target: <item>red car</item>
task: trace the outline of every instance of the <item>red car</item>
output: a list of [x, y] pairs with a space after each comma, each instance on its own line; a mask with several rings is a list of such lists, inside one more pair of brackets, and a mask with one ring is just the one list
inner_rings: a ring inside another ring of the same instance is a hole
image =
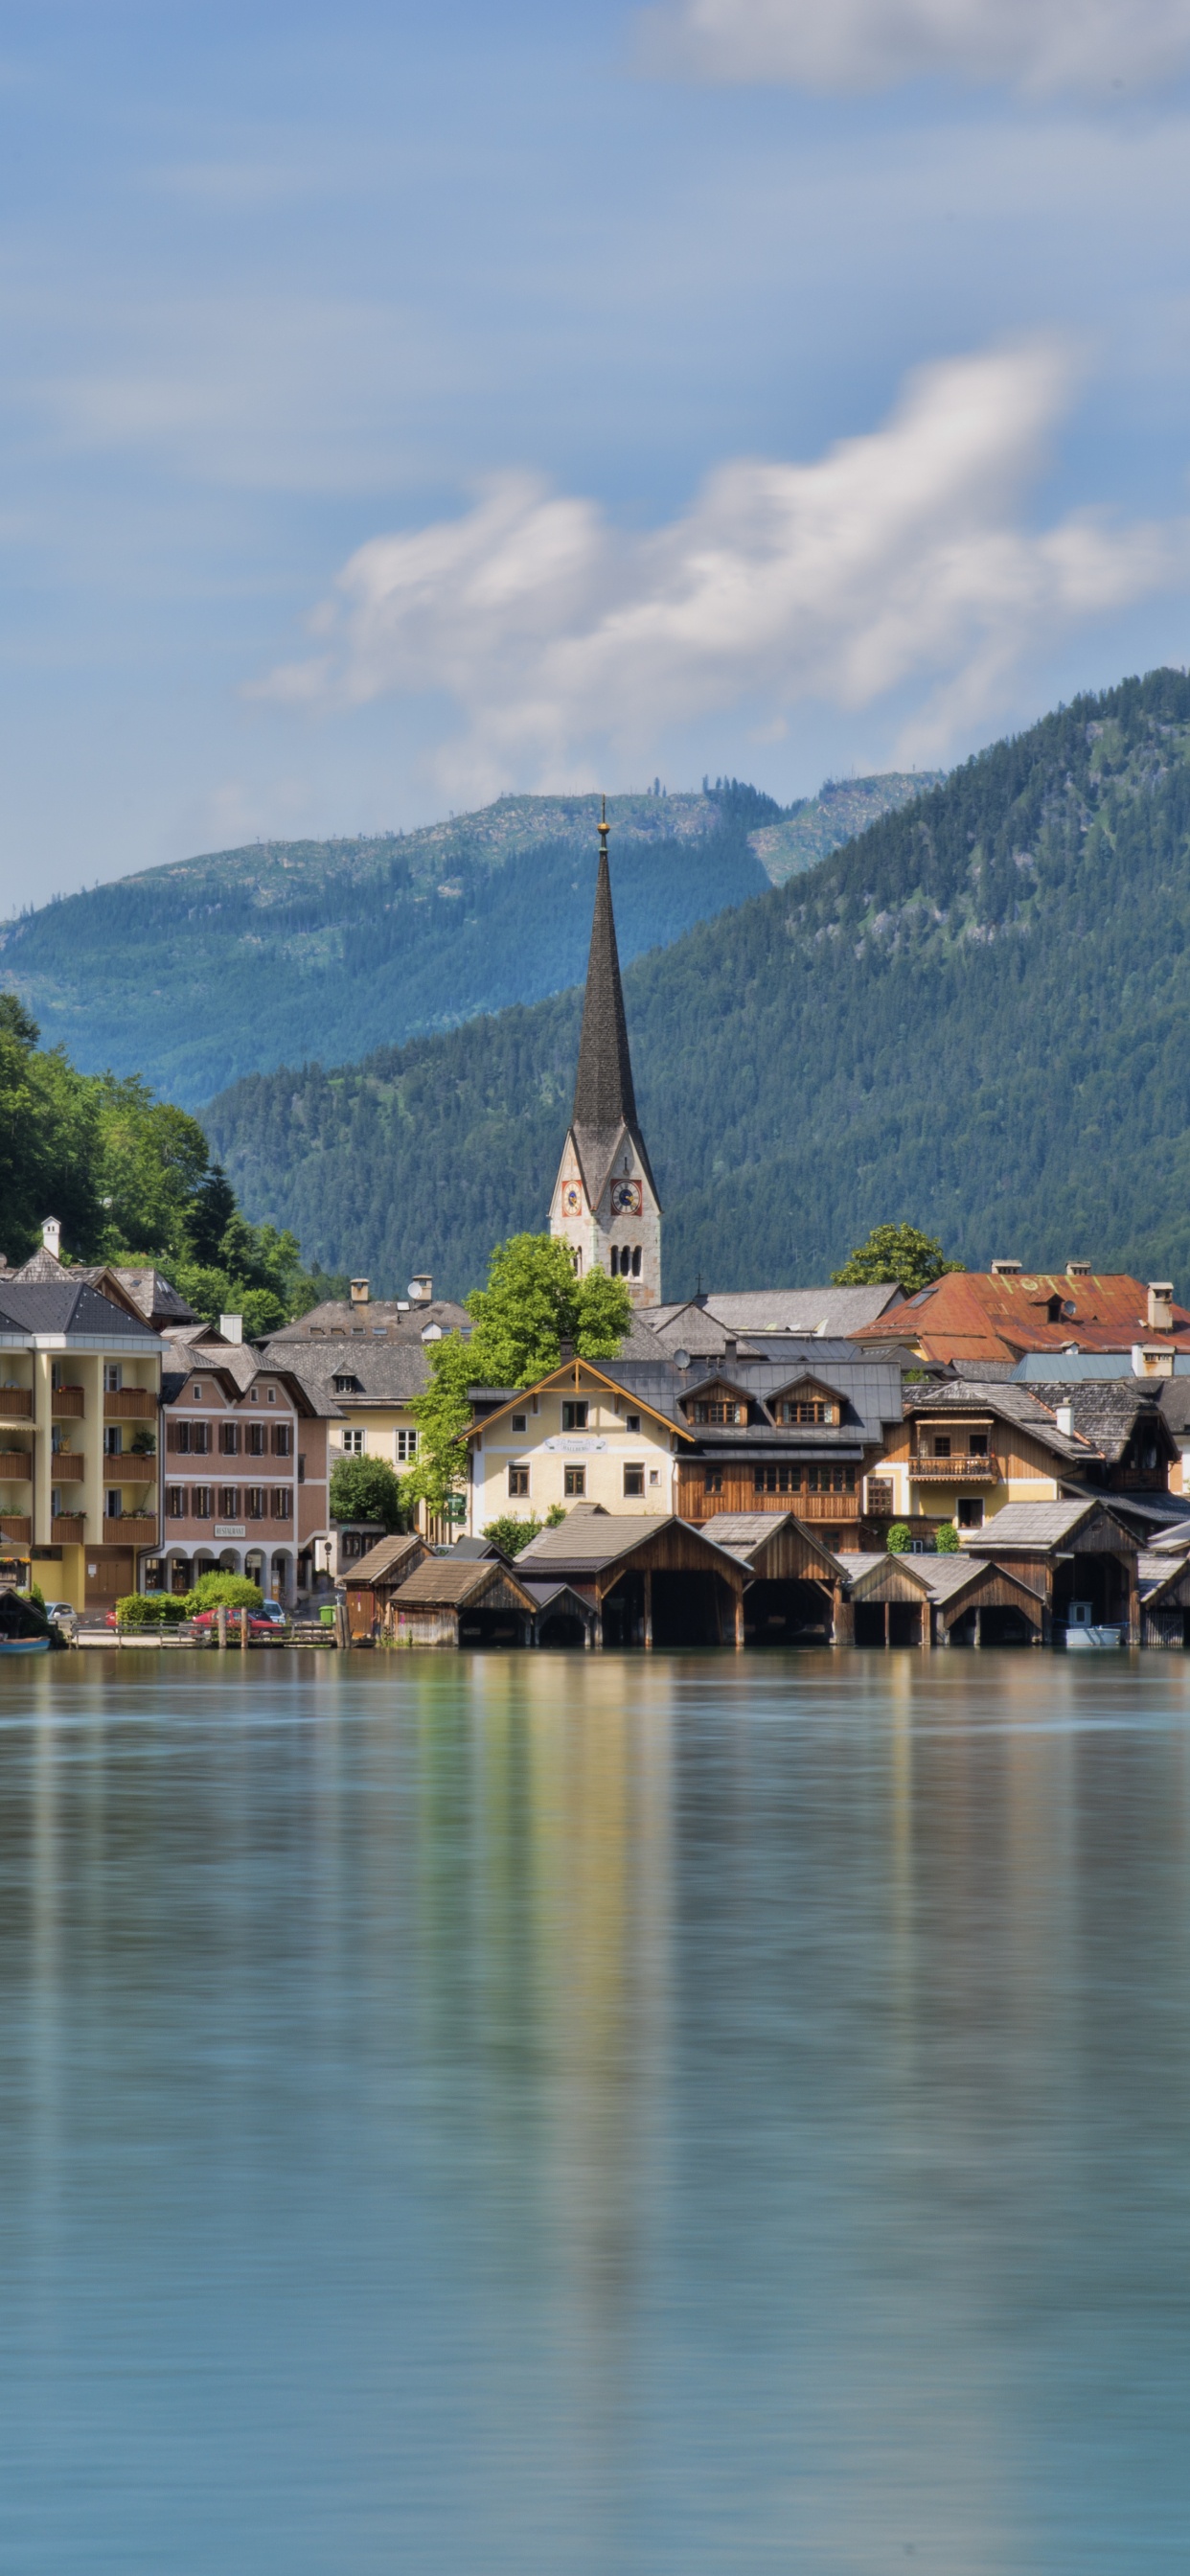
[[[285, 1622], [283, 1613], [279, 1615], [277, 1609], [266, 1606], [260, 1610], [248, 1612], [249, 1641], [283, 1644], [285, 1640]], [[219, 1609], [213, 1608], [196, 1614], [191, 1624], [196, 1637], [205, 1637], [218, 1630]], [[241, 1611], [230, 1608], [226, 1612], [228, 1640], [239, 1642]]]

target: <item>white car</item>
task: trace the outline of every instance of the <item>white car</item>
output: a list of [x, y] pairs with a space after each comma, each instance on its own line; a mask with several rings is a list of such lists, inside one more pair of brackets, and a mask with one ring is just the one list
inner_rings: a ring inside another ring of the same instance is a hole
[[49, 1622], [63, 1628], [72, 1629], [76, 1622], [77, 1614], [72, 1604], [67, 1601], [48, 1601], [45, 1605], [45, 1616]]

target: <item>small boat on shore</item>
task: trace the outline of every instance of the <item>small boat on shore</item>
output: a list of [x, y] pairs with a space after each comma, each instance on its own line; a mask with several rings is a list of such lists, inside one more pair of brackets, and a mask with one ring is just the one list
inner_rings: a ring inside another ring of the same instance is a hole
[[0, 1637], [0, 1657], [49, 1653], [51, 1640], [47, 1637], [11, 1637]]

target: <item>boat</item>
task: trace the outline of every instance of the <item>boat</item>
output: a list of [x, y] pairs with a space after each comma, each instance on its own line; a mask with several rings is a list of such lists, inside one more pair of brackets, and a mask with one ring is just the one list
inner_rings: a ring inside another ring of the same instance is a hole
[[46, 1637], [0, 1637], [0, 1656], [39, 1654], [48, 1653], [50, 1649], [50, 1639]]
[[1068, 1651], [1118, 1651], [1125, 1642], [1125, 1628], [1121, 1624], [1097, 1622], [1092, 1618], [1093, 1603], [1073, 1601], [1069, 1606], [1065, 1631], [1065, 1643]]

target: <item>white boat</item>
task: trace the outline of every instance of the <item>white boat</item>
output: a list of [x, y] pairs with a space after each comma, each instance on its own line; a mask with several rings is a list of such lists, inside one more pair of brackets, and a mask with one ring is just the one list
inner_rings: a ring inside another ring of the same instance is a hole
[[1119, 1650], [1125, 1642], [1126, 1629], [1122, 1624], [1095, 1622], [1093, 1615], [1093, 1604], [1086, 1602], [1071, 1602], [1068, 1609], [1065, 1633], [1067, 1651], [1102, 1651]]

